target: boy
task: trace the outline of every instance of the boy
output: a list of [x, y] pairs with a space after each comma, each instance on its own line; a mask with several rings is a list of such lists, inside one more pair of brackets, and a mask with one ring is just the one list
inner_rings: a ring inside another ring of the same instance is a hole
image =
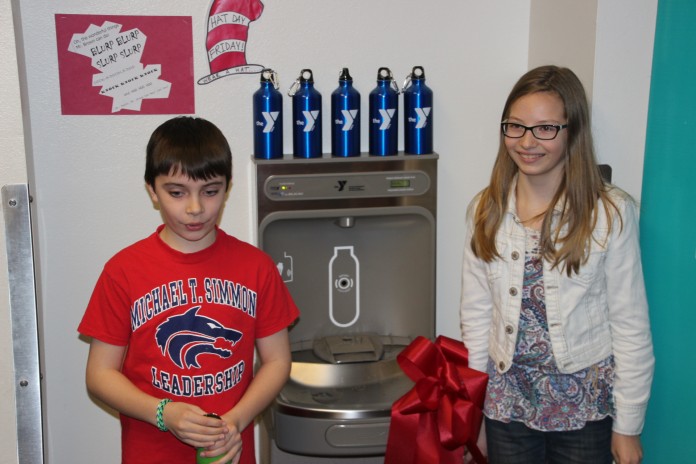
[[[215, 462], [254, 463], [253, 419], [274, 399], [288, 378], [291, 363], [287, 329], [299, 313], [270, 258], [254, 247], [226, 234], [216, 226], [226, 199], [232, 175], [231, 151], [225, 137], [214, 124], [199, 118], [177, 117], [162, 124], [153, 132], [147, 147], [145, 178], [147, 189], [164, 222], [155, 233], [117, 253], [104, 267], [78, 330], [92, 338], [86, 372], [88, 392], [121, 413], [123, 463], [195, 463], [196, 448], [203, 448], [203, 457], [219, 457]], [[255, 346], [261, 363], [256, 375], [252, 375]], [[222, 418], [206, 417], [206, 413], [217, 413]]]

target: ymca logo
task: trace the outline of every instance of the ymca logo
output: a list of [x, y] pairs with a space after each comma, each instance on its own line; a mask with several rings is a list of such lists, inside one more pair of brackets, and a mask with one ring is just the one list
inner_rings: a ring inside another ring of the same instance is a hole
[[263, 133], [269, 133], [274, 130], [276, 121], [279, 114], [278, 110], [273, 112], [262, 112], [262, 115], [265, 121]]
[[315, 110], [311, 111], [302, 111], [305, 118], [306, 123], [303, 132], [309, 132], [314, 130], [315, 124], [320, 112], [319, 110]]
[[[352, 129], [359, 110], [356, 109], [352, 110], [341, 110], [343, 117], [343, 124], [342, 131], [348, 131]], [[335, 123], [340, 125], [341, 121], [337, 119]]]
[[202, 354], [209, 354], [216, 355], [222, 358], [229, 358], [232, 354], [231, 347], [237, 343], [242, 337], [242, 333], [236, 330], [225, 327], [216, 320], [197, 314], [201, 306], [195, 306], [183, 314], [170, 317], [156, 328], [156, 341], [163, 354], [168, 356], [179, 368], [201, 368], [197, 357]]
[[396, 109], [379, 109], [379, 112], [382, 118], [382, 121], [379, 130], [387, 130], [391, 125], [392, 119], [395, 113]]
[[427, 107], [423, 108], [414, 108], [417, 115], [417, 122], [415, 126], [416, 129], [420, 129], [426, 126], [427, 124], [428, 117], [431, 111], [431, 107]]

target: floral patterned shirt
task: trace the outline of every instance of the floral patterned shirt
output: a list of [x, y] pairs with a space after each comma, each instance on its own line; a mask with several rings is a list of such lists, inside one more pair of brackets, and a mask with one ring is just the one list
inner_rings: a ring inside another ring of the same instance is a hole
[[587, 421], [596, 421], [614, 414], [612, 391], [614, 372], [613, 355], [594, 365], [572, 374], [561, 374], [556, 366], [549, 334], [544, 297], [543, 261], [539, 251], [540, 232], [527, 228], [523, 292], [518, 335], [512, 367], [501, 375], [490, 358], [487, 370], [490, 377], [484, 407], [484, 414], [489, 418], [503, 422], [518, 421], [533, 429], [544, 431], [564, 431], [581, 429]]

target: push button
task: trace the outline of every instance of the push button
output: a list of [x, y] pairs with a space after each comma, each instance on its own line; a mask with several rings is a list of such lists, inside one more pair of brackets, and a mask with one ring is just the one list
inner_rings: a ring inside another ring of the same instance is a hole
[[379, 423], [373, 424], [342, 424], [334, 425], [328, 428], [325, 435], [327, 443], [336, 448], [357, 448], [375, 446], [385, 446], [387, 441], [389, 424]]

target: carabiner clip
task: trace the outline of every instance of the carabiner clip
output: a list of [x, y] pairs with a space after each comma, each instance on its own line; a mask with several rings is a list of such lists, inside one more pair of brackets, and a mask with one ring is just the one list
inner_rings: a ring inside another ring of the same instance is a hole
[[300, 86], [300, 78], [297, 78], [291, 86], [288, 91], [288, 97], [289, 95], [291, 97], [295, 95]]
[[270, 81], [273, 85], [276, 90], [280, 89], [279, 88], [279, 81], [277, 72], [273, 71], [271, 71]]
[[409, 73], [406, 78], [403, 85], [402, 90], [403, 91], [404, 91], [409, 87], [411, 86], [411, 81], [412, 81], [411, 77], [412, 75], [413, 74]]

